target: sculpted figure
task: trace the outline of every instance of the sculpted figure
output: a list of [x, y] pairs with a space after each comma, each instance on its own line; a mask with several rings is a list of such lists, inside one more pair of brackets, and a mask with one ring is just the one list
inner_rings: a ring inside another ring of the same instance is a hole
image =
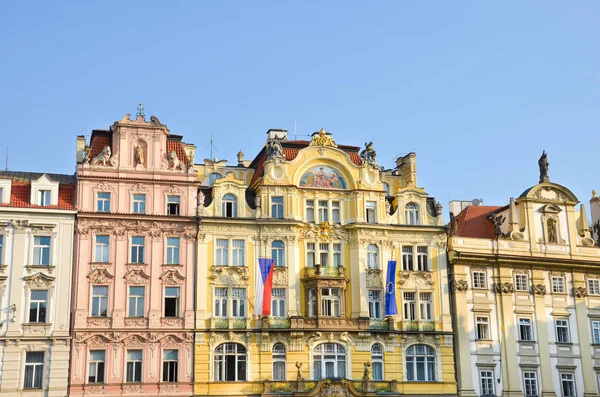
[[135, 146], [134, 147], [134, 156], [136, 163], [136, 165], [140, 164], [143, 165], [144, 163], [144, 153], [142, 148], [138, 145], [137, 145]]
[[376, 159], [376, 152], [373, 147], [373, 142], [368, 142], [370, 143], [365, 143], [365, 149], [364, 149], [360, 152], [360, 156], [363, 161], [364, 164], [365, 162], [374, 166], [377, 166]]
[[540, 178], [539, 183], [548, 182], [549, 182], [549, 177], [548, 173], [549, 163], [547, 158], [547, 154], [544, 150], [542, 154], [538, 161], [540, 173]]
[[105, 146], [101, 152], [92, 159], [91, 164], [92, 165], [97, 165], [101, 163], [103, 166], [107, 166], [107, 162], [108, 162], [111, 156], [111, 150], [109, 146]]
[[273, 138], [268, 140], [266, 144], [267, 152], [267, 158], [270, 160], [279, 157], [283, 157], [283, 151], [280, 138], [275, 137]]
[[170, 168], [173, 170], [181, 169], [184, 170], [185, 168], [184, 163], [181, 162], [178, 158], [177, 154], [173, 149], [169, 154], [168, 159]]

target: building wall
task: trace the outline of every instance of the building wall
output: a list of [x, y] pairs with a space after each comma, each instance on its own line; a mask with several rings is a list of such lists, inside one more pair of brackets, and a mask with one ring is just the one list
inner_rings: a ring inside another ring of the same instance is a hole
[[[192, 361], [194, 314], [194, 267], [196, 252], [196, 175], [194, 169], [186, 167], [183, 158], [178, 164], [169, 160], [169, 130], [154, 118], [149, 123], [139, 116], [135, 121], [126, 117], [111, 127], [112, 153], [117, 153], [115, 160], [104, 165], [93, 160], [78, 164], [78, 203], [79, 211], [76, 240], [76, 253], [75, 298], [73, 304], [73, 346], [70, 395], [192, 395]], [[108, 286], [108, 302], [106, 315], [94, 315], [94, 287]], [[93, 351], [104, 351], [104, 380], [97, 382], [89, 378], [93, 368], [92, 355]], [[141, 378], [127, 378], [129, 351], [141, 351]], [[165, 355], [167, 350], [176, 350], [177, 360], [176, 379], [165, 378]], [[132, 288], [144, 287], [142, 313], [133, 312]], [[178, 288], [177, 313], [168, 313], [166, 295], [170, 288]], [[108, 236], [108, 257], [99, 261], [97, 236]], [[110, 212], [97, 211], [98, 193], [110, 193]], [[178, 260], [169, 260], [168, 238], [178, 238]], [[143, 260], [134, 260], [134, 238], [143, 237]], [[134, 195], [145, 195], [145, 211], [138, 213], [134, 208]], [[168, 213], [168, 196], [179, 197], [178, 214]], [[139, 163], [134, 154], [136, 146], [144, 150], [144, 159]], [[93, 134], [91, 146], [97, 138]]]
[[[72, 258], [75, 211], [42, 209], [0, 207], [0, 231], [3, 236], [2, 258], [0, 258], [0, 348], [0, 396], [66, 396], [69, 360], [69, 308], [67, 303], [71, 298]], [[25, 360], [27, 352], [43, 352], [43, 369], [41, 389], [24, 389]], [[42, 323], [33, 323], [29, 321], [29, 311], [31, 292], [37, 290], [48, 290], [48, 299], [46, 321]], [[47, 236], [51, 238], [50, 265], [33, 265], [33, 241], [36, 236]]]

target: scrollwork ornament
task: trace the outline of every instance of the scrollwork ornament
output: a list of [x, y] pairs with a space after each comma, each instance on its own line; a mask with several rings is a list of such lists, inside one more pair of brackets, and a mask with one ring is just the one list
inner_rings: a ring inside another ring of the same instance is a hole
[[465, 292], [468, 290], [469, 286], [467, 281], [463, 279], [458, 279], [460, 280], [454, 280], [454, 283], [453, 283], [455, 291], [460, 292]]
[[576, 287], [573, 289], [574, 297], [580, 299], [587, 297], [587, 291], [585, 287]]
[[496, 293], [501, 294], [509, 294], [514, 292], [514, 286], [512, 283], [508, 282], [503, 282], [505, 283], [496, 283], [495, 285], [495, 289]]
[[533, 290], [534, 294], [540, 296], [544, 296], [546, 293], [546, 286], [542, 284], [538, 284], [533, 286]]

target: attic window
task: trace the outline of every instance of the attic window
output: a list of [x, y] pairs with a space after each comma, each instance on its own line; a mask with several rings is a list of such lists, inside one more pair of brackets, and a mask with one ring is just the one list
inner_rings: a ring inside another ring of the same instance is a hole
[[51, 191], [49, 190], [39, 190], [39, 196], [38, 205], [43, 206], [50, 206], [51, 200]]

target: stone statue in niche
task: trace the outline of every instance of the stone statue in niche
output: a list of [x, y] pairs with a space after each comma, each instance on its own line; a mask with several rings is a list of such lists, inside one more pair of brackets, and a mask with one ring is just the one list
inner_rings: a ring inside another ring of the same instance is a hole
[[102, 151], [91, 160], [91, 165], [97, 165], [101, 164], [103, 166], [107, 166], [107, 162], [108, 162], [111, 156], [111, 151], [110, 146], [105, 146]]
[[135, 165], [144, 165], [144, 152], [142, 147], [138, 144], [137, 143], [134, 147], [134, 153]]
[[364, 163], [362, 164], [367, 163], [373, 166], [377, 167], [376, 158], [376, 152], [373, 147], [373, 142], [368, 142], [370, 143], [365, 143], [365, 149], [364, 149], [360, 152], [360, 156], [363, 162]]
[[282, 139], [277, 137], [272, 137], [274, 138], [269, 139], [266, 144], [266, 151], [268, 160], [272, 160], [272, 159], [284, 157], [283, 155], [283, 151], [281, 143]]
[[539, 183], [548, 182], [550, 182], [548, 174], [549, 163], [547, 158], [547, 154], [544, 150], [541, 156], [538, 161], [540, 173], [540, 176]]
[[558, 243], [557, 233], [556, 228], [556, 220], [552, 219], [548, 219], [547, 224], [548, 238], [548, 242], [551, 243]]

